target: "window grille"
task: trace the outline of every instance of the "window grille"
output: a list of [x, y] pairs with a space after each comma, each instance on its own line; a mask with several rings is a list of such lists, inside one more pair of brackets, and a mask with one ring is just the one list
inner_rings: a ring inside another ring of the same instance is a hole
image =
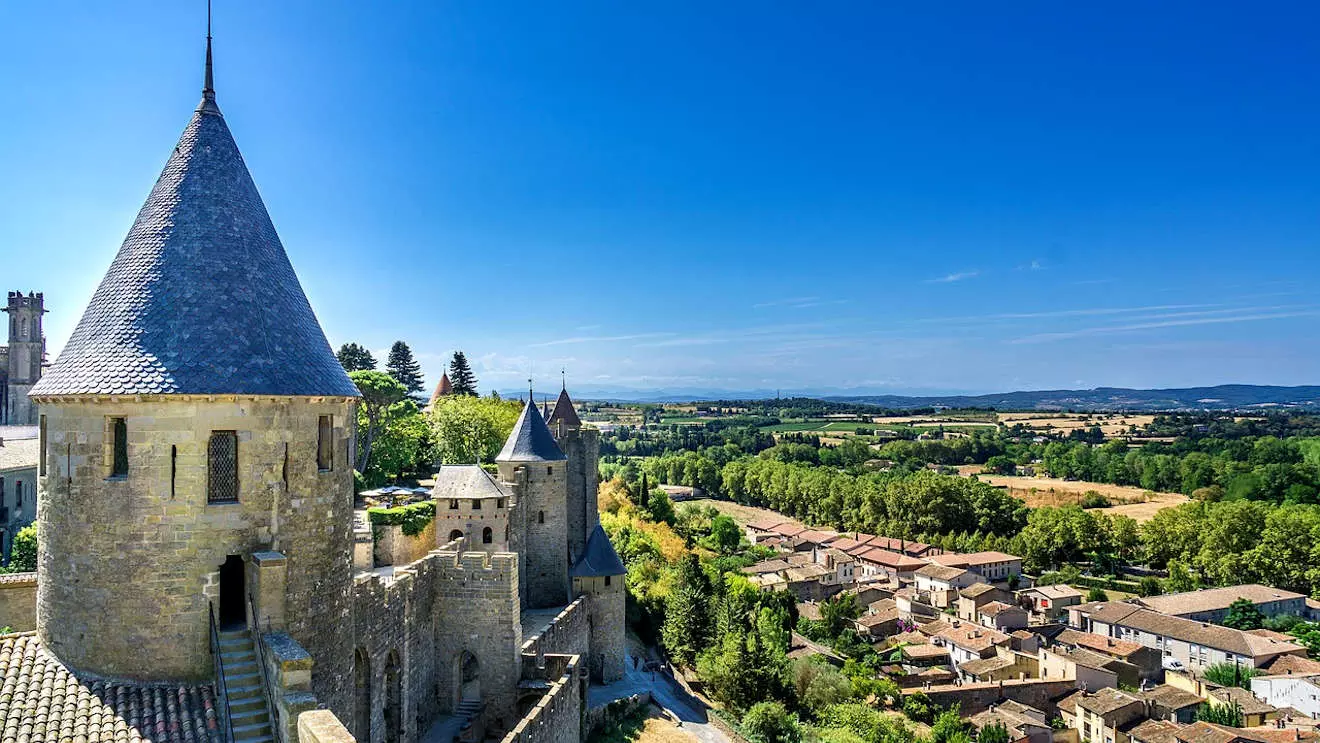
[[216, 431], [211, 434], [208, 445], [208, 502], [237, 502], [239, 498], [237, 448], [237, 437], [235, 431]]

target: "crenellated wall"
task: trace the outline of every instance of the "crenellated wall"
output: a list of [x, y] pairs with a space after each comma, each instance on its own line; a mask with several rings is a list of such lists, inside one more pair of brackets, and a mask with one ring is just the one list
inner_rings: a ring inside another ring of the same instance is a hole
[[[413, 563], [396, 568], [392, 575], [359, 573], [354, 584], [353, 617], [357, 643], [352, 652], [354, 692], [352, 710], [340, 719], [362, 741], [384, 742], [388, 725], [398, 724], [400, 741], [416, 741], [440, 714], [453, 712], [459, 700], [463, 659], [469, 653], [479, 667], [479, 690], [488, 723], [506, 729], [516, 722], [516, 698], [521, 662], [517, 652], [521, 643], [517, 556], [513, 554], [435, 550]], [[374, 734], [364, 734], [363, 725]]]
[[524, 658], [529, 656], [541, 658], [549, 654], [565, 654], [586, 656], [590, 648], [590, 598], [581, 595], [567, 606], [538, 634], [524, 640], [521, 651]]
[[523, 673], [525, 679], [550, 681], [549, 690], [537, 701], [512, 730], [502, 739], [502, 743], [581, 743], [582, 739], [586, 680], [581, 670], [580, 656], [551, 654], [544, 656], [544, 663], [538, 664], [533, 656], [524, 656]]

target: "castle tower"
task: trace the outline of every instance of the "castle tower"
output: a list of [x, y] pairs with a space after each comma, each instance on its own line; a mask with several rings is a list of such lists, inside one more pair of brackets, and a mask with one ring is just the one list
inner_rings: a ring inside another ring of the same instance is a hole
[[602, 527], [596, 524], [586, 542], [583, 553], [575, 563], [571, 571], [574, 596], [585, 595], [590, 596], [590, 655], [587, 659], [592, 680], [601, 683], [610, 683], [623, 677], [625, 660], [625, 600], [624, 585], [626, 569]]
[[511, 488], [514, 495], [516, 513], [510, 520], [510, 549], [520, 554], [520, 590], [523, 608], [542, 608], [563, 605], [568, 602], [569, 580], [569, 561], [567, 555], [566, 458], [557, 445], [533, 399], [529, 396], [510, 436], [496, 459], [501, 480]]
[[564, 386], [549, 417], [549, 427], [567, 461], [567, 502], [569, 553], [571, 561], [576, 561], [582, 554], [589, 536], [599, 521], [597, 506], [599, 451], [599, 431], [583, 425]]
[[4, 310], [9, 316], [9, 332], [6, 388], [4, 392], [4, 409], [0, 413], [0, 420], [10, 425], [37, 424], [36, 408], [29, 399], [29, 390], [40, 379], [45, 358], [45, 339], [43, 329], [44, 301], [42, 293], [29, 292], [26, 296], [21, 292], [10, 291], [7, 304]]
[[[316, 658], [311, 688], [341, 718], [351, 709], [352, 656], [351, 581], [352, 464], [349, 458], [358, 391], [334, 358], [214, 97], [209, 35], [203, 97], [60, 357], [30, 392], [41, 408], [44, 435], [37, 517], [41, 536], [37, 609], [38, 638], [45, 648], [74, 670], [118, 678], [179, 681], [211, 678], [208, 622], [244, 624], [251, 595], [261, 595], [261, 615], [287, 617], [283, 628]], [[257, 562], [284, 566], [283, 606], [267, 599], [265, 567], [256, 593]]]

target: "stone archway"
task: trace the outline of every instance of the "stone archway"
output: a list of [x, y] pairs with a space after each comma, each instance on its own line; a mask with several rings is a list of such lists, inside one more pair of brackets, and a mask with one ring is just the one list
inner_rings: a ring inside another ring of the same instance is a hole
[[364, 648], [359, 648], [355, 651], [354, 659], [355, 698], [354, 719], [354, 734], [358, 741], [371, 741], [371, 680], [370, 659], [368, 654]]
[[476, 656], [468, 650], [464, 650], [454, 656], [452, 663], [451, 676], [453, 680], [453, 706], [455, 710], [464, 702], [477, 702], [481, 701], [480, 663]]

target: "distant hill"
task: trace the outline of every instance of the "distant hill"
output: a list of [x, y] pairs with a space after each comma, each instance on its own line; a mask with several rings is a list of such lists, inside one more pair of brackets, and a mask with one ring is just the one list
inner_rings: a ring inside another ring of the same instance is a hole
[[1117, 410], [1132, 411], [1286, 409], [1320, 410], [1320, 386], [1218, 385], [1220, 386], [1146, 390], [1104, 387], [1087, 390], [1022, 391], [979, 395], [918, 396], [886, 395], [830, 396], [821, 399], [844, 402], [865, 403], [900, 409], [939, 406], [961, 408], [967, 407], [1022, 410], [1087, 410], [1104, 411]]

